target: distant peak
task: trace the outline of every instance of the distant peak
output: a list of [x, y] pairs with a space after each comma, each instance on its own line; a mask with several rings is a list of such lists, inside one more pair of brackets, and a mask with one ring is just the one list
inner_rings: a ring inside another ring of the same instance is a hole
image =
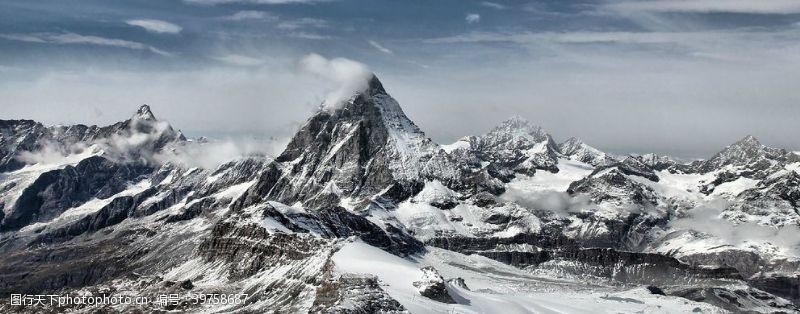
[[570, 137], [570, 138], [564, 141], [561, 145], [572, 146], [583, 145], [584, 143], [582, 140], [576, 137]]
[[541, 139], [542, 140], [549, 137], [549, 134], [540, 126], [535, 124], [523, 117], [518, 115], [514, 115], [500, 123], [499, 125], [492, 130], [492, 132], [510, 133], [514, 133], [518, 134], [523, 133], [528, 134]]
[[760, 146], [761, 144], [757, 138], [752, 135], [748, 135], [736, 142], [735, 144], [740, 145], [745, 145], [752, 146], [750, 145]]
[[152, 112], [150, 107], [146, 104], [140, 106], [133, 118], [140, 120], [146, 120], [153, 121], [157, 120]]

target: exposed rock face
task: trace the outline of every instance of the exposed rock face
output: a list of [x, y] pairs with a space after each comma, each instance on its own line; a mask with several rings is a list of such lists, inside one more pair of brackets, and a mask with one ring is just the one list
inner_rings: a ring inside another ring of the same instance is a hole
[[363, 277], [355, 275], [345, 275], [337, 278], [333, 278], [327, 281], [322, 285], [318, 289], [314, 305], [310, 312], [314, 313], [359, 314], [382, 313], [392, 314], [401, 313], [408, 313], [400, 303], [390, 297], [386, 292], [382, 290], [376, 278], [372, 277]]
[[624, 167], [618, 167], [614, 166], [603, 170], [597, 171], [588, 177], [570, 184], [567, 192], [571, 194], [582, 194], [589, 195], [592, 200], [597, 203], [609, 202], [619, 206], [635, 205], [644, 206], [655, 206], [658, 202], [658, 197], [651, 188], [633, 180], [628, 177], [625, 172]]
[[709, 172], [729, 166], [729, 167], [742, 168], [758, 172], [766, 170], [773, 167], [773, 162], [777, 162], [781, 164], [796, 162], [800, 161], [800, 156], [782, 149], [778, 149], [764, 146], [754, 136], [746, 136], [746, 137], [729, 146], [700, 165], [697, 170], [701, 172]]
[[419, 281], [415, 281], [413, 284], [418, 290], [421, 295], [430, 299], [444, 303], [448, 303], [451, 304], [456, 303], [447, 291], [446, 282], [434, 267], [422, 267], [423, 278]]
[[145, 165], [129, 164], [119, 164], [99, 156], [95, 156], [83, 160], [74, 167], [69, 165], [63, 169], [55, 170], [44, 173], [29, 186], [23, 190], [10, 212], [0, 223], [0, 231], [16, 230], [34, 222], [48, 221], [56, 217], [71, 207], [77, 206], [95, 197], [103, 199], [113, 196], [126, 188], [128, 183], [152, 171], [152, 168]]
[[571, 159], [598, 167], [613, 163], [615, 162], [614, 158], [599, 150], [586, 144], [579, 139], [574, 137], [573, 137], [559, 144], [558, 143], [558, 148], [561, 153]]
[[267, 199], [292, 204], [298, 201], [315, 208], [338, 205], [342, 198], [348, 197], [360, 201], [378, 193], [397, 182], [414, 181], [429, 177], [440, 177], [446, 182], [457, 177], [457, 168], [448, 164], [449, 160], [435, 143], [428, 139], [418, 127], [406, 117], [395, 100], [388, 95], [377, 78], [373, 77], [366, 91], [355, 96], [340, 108], [323, 109], [306, 122], [290, 142], [287, 149], [275, 160], [281, 164], [274, 171], [263, 177], [248, 193], [248, 197], [243, 206]]
[[556, 165], [559, 154], [557, 145], [550, 135], [541, 128], [520, 117], [514, 117], [503, 122], [488, 133], [479, 137], [470, 138], [470, 150], [481, 160], [494, 164], [500, 168], [510, 169], [514, 171], [531, 175], [538, 169], [553, 172], [559, 171]]
[[36, 153], [44, 150], [50, 154], [70, 154], [96, 143], [101, 143], [112, 148], [135, 148], [129, 146], [135, 143], [126, 143], [122, 141], [135, 133], [150, 136], [145, 143], [136, 143], [135, 149], [160, 150], [171, 142], [187, 140], [182, 133], [176, 131], [167, 123], [157, 120], [147, 105], [142, 105], [130, 119], [104, 127], [80, 125], [46, 127], [40, 123], [29, 120], [0, 120], [0, 172], [4, 172], [16, 170], [25, 166], [25, 153]]

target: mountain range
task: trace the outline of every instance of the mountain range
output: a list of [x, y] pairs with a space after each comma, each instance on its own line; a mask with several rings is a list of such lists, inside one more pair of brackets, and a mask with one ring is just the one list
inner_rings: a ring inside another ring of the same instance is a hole
[[[64, 306], [47, 311], [84, 313], [113, 312], [308, 313], [455, 313], [736, 312], [798, 312], [800, 303], [800, 154], [764, 145], [749, 135], [707, 159], [688, 162], [654, 154], [621, 156], [605, 153], [573, 137], [560, 143], [541, 127], [515, 116], [482, 135], [465, 137], [449, 145], [436, 144], [411, 120], [374, 75], [365, 89], [338, 105], [322, 107], [297, 131], [279, 156], [249, 155], [230, 161], [214, 169], [192, 167], [170, 158], [190, 147], [209, 145], [205, 140], [189, 139], [143, 105], [131, 118], [108, 126], [47, 126], [31, 120], [0, 120], [0, 297], [0, 312], [41, 313], [43, 308], [10, 304], [11, 294], [158, 296], [178, 294], [181, 300], [169, 304]], [[195, 303], [185, 297], [191, 294], [241, 295], [239, 303]]]

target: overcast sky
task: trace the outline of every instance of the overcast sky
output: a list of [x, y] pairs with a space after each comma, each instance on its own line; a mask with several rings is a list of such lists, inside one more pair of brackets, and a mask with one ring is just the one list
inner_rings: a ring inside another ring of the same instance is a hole
[[466, 135], [483, 133], [511, 115], [520, 115], [548, 129], [558, 141], [574, 135], [601, 149], [618, 153], [651, 151], [685, 157], [706, 157], [747, 134], [753, 134], [769, 145], [800, 151], [800, 0], [506, 1], [426, 0], [251, 0], [51, 1], [0, 0], [0, 119], [29, 118], [49, 124], [68, 123], [105, 124], [128, 117], [140, 104], [148, 103], [157, 115], [191, 135], [232, 136], [256, 134], [266, 137], [288, 137], [325, 99], [334, 84], [298, 70], [298, 61], [312, 52], [329, 58], [348, 58], [365, 64], [376, 73], [412, 119], [435, 140], [445, 144]]

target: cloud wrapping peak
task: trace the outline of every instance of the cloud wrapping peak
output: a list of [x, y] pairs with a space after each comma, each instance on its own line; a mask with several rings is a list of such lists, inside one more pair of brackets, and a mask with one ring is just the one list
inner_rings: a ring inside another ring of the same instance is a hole
[[160, 20], [150, 19], [134, 19], [125, 21], [128, 25], [140, 27], [148, 31], [153, 33], [176, 34], [180, 33], [183, 29], [181, 26], [168, 22]]
[[359, 62], [344, 58], [338, 58], [328, 59], [317, 54], [310, 54], [300, 59], [299, 66], [301, 71], [322, 78], [335, 84], [336, 88], [326, 96], [323, 107], [327, 109], [334, 109], [340, 107], [347, 100], [355, 94], [364, 91], [368, 86], [368, 81], [373, 74], [367, 66]]

